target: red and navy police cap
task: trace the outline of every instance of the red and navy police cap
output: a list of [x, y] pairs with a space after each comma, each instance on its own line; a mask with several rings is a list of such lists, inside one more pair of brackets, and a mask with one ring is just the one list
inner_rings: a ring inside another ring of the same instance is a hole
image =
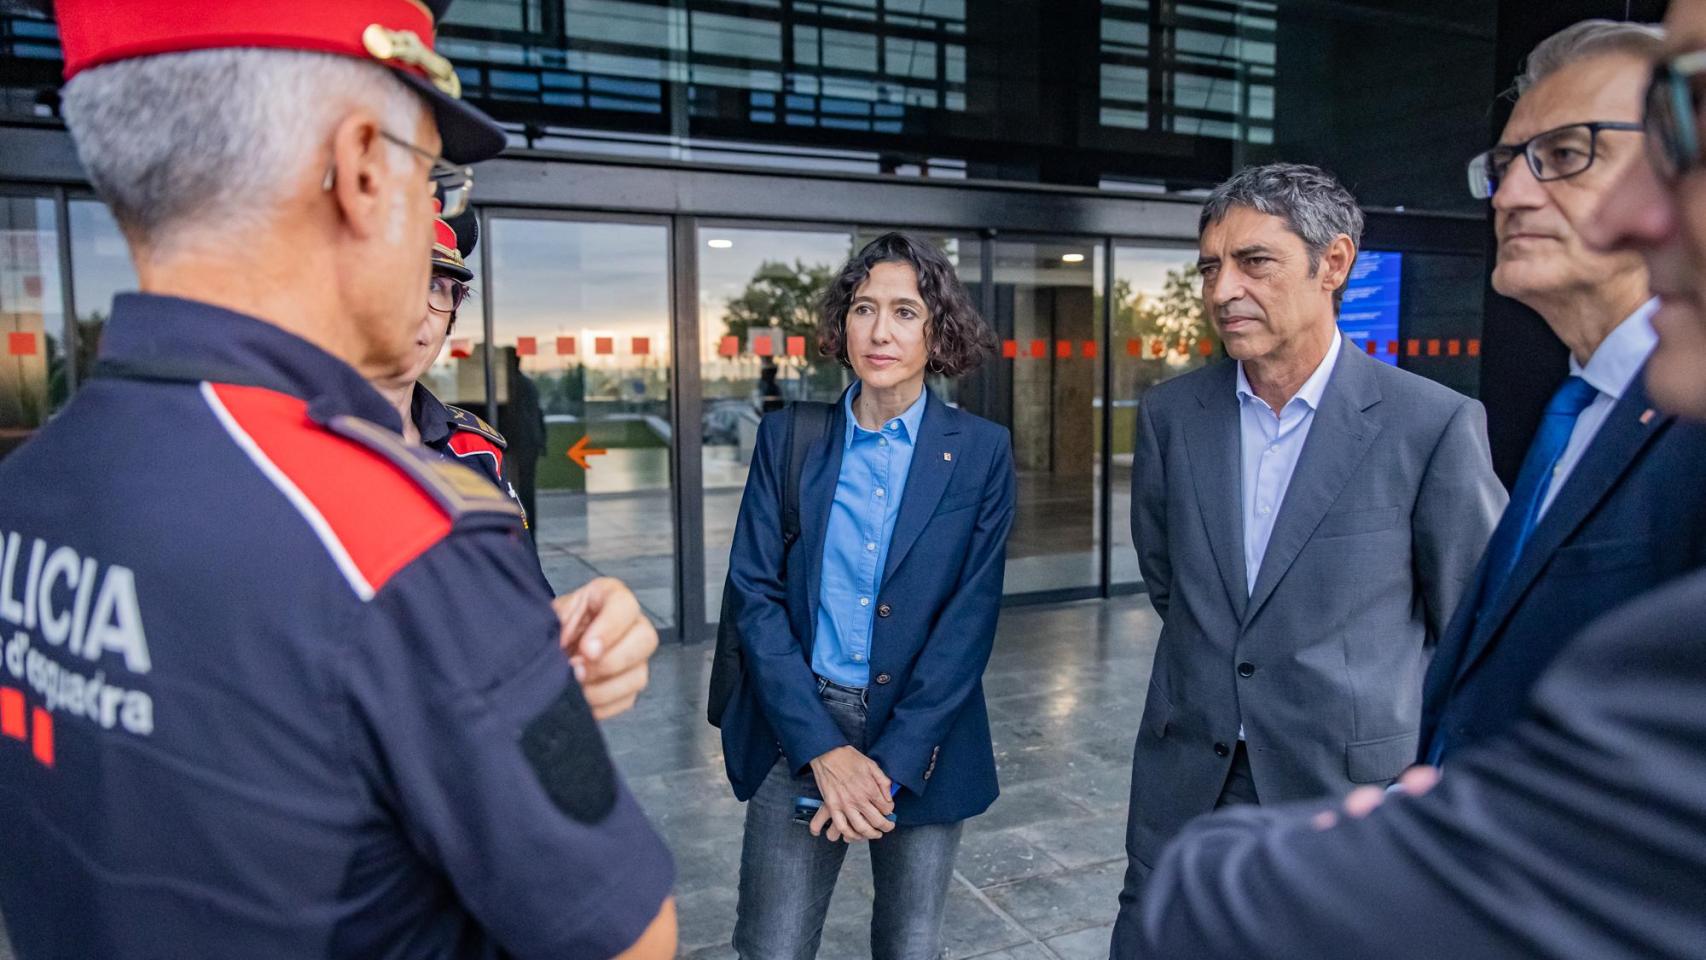
[[472, 251], [477, 233], [477, 220], [470, 209], [454, 220], [447, 221], [441, 217], [435, 221], [435, 240], [432, 257], [434, 273], [450, 276], [465, 283], [473, 279], [473, 272], [466, 264], [466, 259]]
[[433, 109], [447, 160], [469, 164], [498, 154], [507, 141], [500, 127], [482, 112], [461, 100], [461, 83], [450, 62], [434, 49], [436, 23], [451, 0], [193, 0], [57, 0], [55, 5], [67, 80], [84, 70], [120, 60], [205, 49], [238, 47], [309, 51], [344, 55], [382, 64], [420, 93]]

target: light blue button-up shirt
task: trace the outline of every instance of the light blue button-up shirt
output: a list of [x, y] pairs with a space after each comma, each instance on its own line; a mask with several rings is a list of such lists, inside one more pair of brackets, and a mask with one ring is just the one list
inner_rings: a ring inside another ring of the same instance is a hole
[[873, 613], [883, 570], [909, 471], [928, 394], [922, 390], [916, 402], [898, 417], [890, 419], [874, 432], [859, 425], [852, 407], [861, 387], [857, 384], [845, 394], [844, 407], [847, 425], [841, 464], [827, 526], [821, 572], [813, 658], [814, 672], [836, 683], [861, 688], [868, 685]]
[[1237, 368], [1236, 387], [1240, 405], [1242, 473], [1241, 478], [1244, 548], [1248, 593], [1253, 591], [1283, 501], [1323, 395], [1341, 350], [1342, 334], [1336, 332], [1331, 347], [1314, 372], [1278, 413], [1254, 394], [1240, 361]]

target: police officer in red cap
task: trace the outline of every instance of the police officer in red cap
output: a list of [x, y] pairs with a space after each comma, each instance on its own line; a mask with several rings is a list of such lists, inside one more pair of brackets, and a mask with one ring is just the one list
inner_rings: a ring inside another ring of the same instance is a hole
[[441, 218], [435, 220], [435, 238], [426, 310], [415, 340], [417, 351], [412, 364], [403, 374], [389, 381], [377, 381], [373, 384], [402, 417], [404, 439], [422, 444], [485, 475], [495, 485], [520, 506], [520, 500], [508, 478], [504, 462], [507, 445], [504, 436], [471, 411], [440, 401], [420, 380], [437, 359], [456, 324], [458, 311], [474, 274], [465, 262], [477, 239], [477, 218], [467, 210], [455, 225]]
[[407, 373], [427, 303], [436, 191], [450, 217], [466, 206], [470, 164], [501, 149], [503, 132], [460, 99], [456, 72], [434, 48], [435, 5], [412, 0], [302, 0], [289, 4], [219, 0], [58, 0], [66, 118], [86, 171], [125, 234], [143, 293], [116, 298], [92, 380], [53, 422], [0, 465], [0, 906], [19, 959], [156, 957], [668, 957], [675, 943], [670, 856], [616, 773], [560, 643], [562, 631], [513, 502], [478, 474], [402, 439], [400, 416], [370, 384]]
[[[510, 497], [528, 521], [507, 470], [507, 444], [502, 434], [469, 410], [440, 401], [420, 380], [441, 352], [455, 325], [473, 273], [466, 263], [478, 239], [477, 216], [468, 209], [453, 223], [437, 218], [427, 308], [416, 337], [417, 357], [402, 376], [372, 384], [400, 415], [405, 440], [419, 443], [479, 472]], [[617, 578], [599, 577], [552, 601], [563, 622], [562, 643], [596, 717], [606, 719], [631, 707], [648, 678], [647, 661], [657, 648], [658, 636], [630, 588]]]

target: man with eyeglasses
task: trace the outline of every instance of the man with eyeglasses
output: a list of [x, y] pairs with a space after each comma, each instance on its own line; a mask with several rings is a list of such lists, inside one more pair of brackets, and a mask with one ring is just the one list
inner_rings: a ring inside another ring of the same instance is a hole
[[[1695, 570], [1588, 624], [1536, 683], [1523, 715], [1507, 732], [1466, 747], [1441, 769], [1419, 767], [1407, 772], [1395, 794], [1359, 789], [1340, 805], [1246, 808], [1198, 821], [1168, 849], [1147, 890], [1144, 931], [1154, 956], [1198, 960], [1365, 960], [1482, 960], [1643, 960], [1699, 956], [1706, 936], [1706, 610], [1706, 572]], [[1646, 387], [1660, 407], [1693, 423], [1706, 422], [1706, 167], [1699, 93], [1706, 78], [1706, 0], [1674, 0], [1666, 20], [1667, 38], [1648, 89], [1644, 148], [1650, 162], [1631, 163], [1581, 229], [1594, 249], [1639, 251], [1660, 303], [1652, 319], [1659, 342], [1646, 366]], [[1677, 506], [1706, 497], [1700, 485], [1671, 489], [1666, 499]]]
[[1647, 270], [1636, 252], [1595, 250], [1583, 236], [1608, 192], [1644, 159], [1640, 99], [1663, 32], [1644, 24], [1590, 19], [1559, 32], [1534, 48], [1517, 83], [1519, 96], [1499, 145], [1470, 160], [1470, 187], [1477, 197], [1490, 198], [1498, 244], [1492, 286], [1535, 310], [1570, 350], [1569, 373], [1546, 409], [1516, 481], [1511, 501], [1450, 627], [1442, 637], [1426, 677], [1417, 760], [1438, 766], [1472, 743], [1503, 733], [1520, 717], [1532, 685], [1577, 629], [1600, 613], [1706, 562], [1706, 497], [1677, 502], [1677, 489], [1706, 489], [1706, 430], [1656, 411], [1640, 375], [1655, 345]]
[[18, 958], [671, 957], [675, 944], [671, 857], [615, 771], [561, 640], [563, 630], [514, 504], [483, 477], [402, 439], [403, 418], [369, 383], [404, 376], [416, 361], [430, 283], [435, 193], [451, 217], [467, 204], [468, 164], [498, 154], [506, 138], [494, 122], [460, 100], [457, 72], [432, 46], [444, 0], [56, 0], [65, 69], [62, 109], [83, 166], [124, 233], [142, 292], [118, 296], [103, 335], [95, 375], [54, 421], [0, 464], [0, 907]]
[[[471, 411], [440, 401], [420, 380], [441, 352], [454, 327], [474, 274], [467, 262], [478, 240], [478, 218], [468, 209], [451, 221], [441, 217], [434, 221], [435, 235], [426, 311], [414, 340], [417, 352], [410, 366], [398, 377], [373, 381], [373, 386], [399, 414], [405, 440], [418, 443], [482, 474], [514, 502], [525, 524], [529, 519], [506, 469], [507, 440], [500, 433]], [[631, 708], [649, 679], [648, 658], [656, 651], [659, 638], [631, 589], [619, 579], [600, 576], [553, 600], [562, 622], [562, 644], [596, 718], [603, 721]]]
[[[457, 314], [474, 274], [465, 261], [477, 241], [477, 219], [470, 210], [453, 223], [442, 217], [434, 221], [435, 234], [426, 310], [414, 340], [416, 351], [412, 364], [396, 378], [375, 381], [373, 385], [400, 415], [405, 440], [422, 444], [481, 473], [521, 508], [521, 503], [503, 465], [507, 444], [502, 434], [469, 410], [440, 401], [420, 380], [438, 358], [457, 321]], [[523, 510], [523, 523], [530, 522]]]

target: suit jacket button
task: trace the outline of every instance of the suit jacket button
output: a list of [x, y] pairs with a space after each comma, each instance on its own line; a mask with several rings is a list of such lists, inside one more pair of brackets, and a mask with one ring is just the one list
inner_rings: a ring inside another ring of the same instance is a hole
[[884, 603], [879, 605], [876, 612], [879, 618], [887, 618], [892, 614], [892, 609], [889, 604]]
[[891, 682], [891, 676], [886, 673], [881, 673], [876, 676], [875, 681], [879, 685], [885, 685]]
[[1247, 662], [1242, 662], [1237, 666], [1237, 671], [1240, 676], [1246, 678], [1252, 677], [1256, 671], [1254, 664]]
[[1220, 742], [1216, 742], [1213, 747], [1214, 753], [1219, 757], [1227, 757], [1231, 752], [1227, 744]]

